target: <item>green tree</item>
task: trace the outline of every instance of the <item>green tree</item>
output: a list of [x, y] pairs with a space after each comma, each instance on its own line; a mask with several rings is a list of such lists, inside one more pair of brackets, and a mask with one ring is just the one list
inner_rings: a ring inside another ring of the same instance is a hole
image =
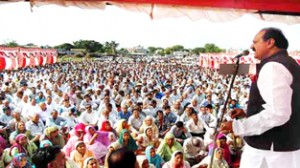
[[114, 41], [110, 41], [112, 42], [105, 42], [104, 47], [104, 52], [107, 54], [116, 55], [117, 53], [116, 54], [117, 50], [117, 47], [120, 45]]
[[177, 51], [184, 51], [184, 46], [180, 45], [176, 45], [171, 47], [172, 51], [172, 52]]
[[114, 55], [118, 54], [117, 53], [117, 49], [119, 45], [119, 44], [114, 41], [111, 41], [110, 44], [113, 56]]
[[219, 47], [212, 43], [209, 43], [205, 44], [205, 52], [210, 53], [217, 53], [222, 52], [222, 48], [221, 50]]
[[11, 40], [6, 42], [5, 41], [5, 46], [10, 47], [16, 47], [20, 46], [15, 40]]
[[53, 47], [56, 49], [60, 49], [69, 51], [70, 50], [75, 47], [71, 44], [69, 43], [64, 43], [60, 45]]
[[205, 53], [205, 48], [201, 47], [197, 47], [193, 49], [192, 48], [192, 53], [198, 55], [201, 53]]
[[160, 47], [158, 47], [155, 52], [157, 54], [163, 56], [165, 56], [165, 49]]
[[149, 54], [155, 54], [155, 52], [156, 52], [158, 48], [151, 46], [147, 48], [149, 52]]
[[122, 47], [119, 51], [118, 49], [118, 54], [122, 56], [128, 56], [129, 55], [129, 51], [127, 49], [123, 48]]
[[103, 45], [100, 43], [96, 41], [92, 40], [81, 40], [73, 42], [74, 46], [74, 48], [82, 49], [86, 49], [86, 51], [91, 52], [102, 52], [103, 50]]
[[164, 51], [164, 52], [166, 55], [170, 55], [173, 51], [174, 50], [170, 47], [167, 47]]

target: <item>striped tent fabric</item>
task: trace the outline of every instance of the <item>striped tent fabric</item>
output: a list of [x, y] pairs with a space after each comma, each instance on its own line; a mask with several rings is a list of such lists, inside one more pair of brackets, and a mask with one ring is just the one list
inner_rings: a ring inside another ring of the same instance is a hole
[[0, 71], [3, 70], [15, 70], [15, 69], [28, 67], [41, 66], [46, 64], [53, 64], [57, 62], [57, 58], [58, 54], [57, 55], [57, 50], [53, 49], [30, 48], [14, 47], [0, 47], [0, 58], [1, 62], [0, 67]]

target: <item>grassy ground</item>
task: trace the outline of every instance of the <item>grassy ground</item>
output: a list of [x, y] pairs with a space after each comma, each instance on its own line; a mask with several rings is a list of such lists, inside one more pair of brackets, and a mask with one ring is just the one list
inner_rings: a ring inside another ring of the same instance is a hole
[[93, 60], [93, 58], [84, 58], [83, 56], [83, 58], [71, 56], [62, 56], [64, 57], [59, 57], [58, 60], [58, 62], [67, 61], [71, 60], [72, 61], [82, 61], [83, 59], [88, 60]]

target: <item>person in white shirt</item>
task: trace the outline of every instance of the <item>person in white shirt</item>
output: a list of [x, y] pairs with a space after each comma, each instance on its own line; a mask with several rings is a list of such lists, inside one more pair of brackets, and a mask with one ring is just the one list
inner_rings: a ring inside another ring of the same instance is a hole
[[172, 90], [172, 94], [170, 96], [170, 100], [172, 105], [177, 102], [180, 98], [180, 96], [177, 92], [177, 89], [176, 88]]
[[36, 113], [40, 111], [40, 109], [39, 105], [36, 104], [36, 102], [35, 98], [31, 98], [30, 103], [25, 106], [22, 111], [21, 114], [24, 115], [24, 116], [27, 120]]
[[69, 111], [64, 112], [61, 114], [61, 118], [62, 117], [65, 119], [66, 123], [65, 127], [66, 126], [70, 131], [78, 122], [78, 120], [76, 114], [75, 115], [76, 111], [75, 108], [71, 108], [70, 110], [69, 108]]
[[75, 109], [75, 113], [76, 111], [76, 110], [75, 106], [71, 104], [69, 100], [64, 100], [63, 103], [64, 104], [59, 107], [59, 111], [57, 111], [61, 114], [65, 112], [69, 112], [71, 109]]
[[48, 110], [49, 109], [51, 111], [55, 109], [56, 110], [58, 110], [58, 106], [53, 100], [52, 102], [52, 97], [48, 96], [47, 98], [46, 96], [46, 102], [45, 102]]
[[29, 100], [28, 102], [29, 96], [28, 95], [24, 95], [21, 102], [19, 103], [18, 104], [16, 108], [22, 113], [24, 112], [25, 114], [26, 105], [27, 107]]
[[26, 125], [26, 129], [30, 131], [32, 137], [35, 137], [30, 141], [37, 142], [38, 142], [41, 135], [44, 133], [45, 127], [43, 123], [40, 119], [40, 118], [39, 114], [36, 113], [32, 115], [31, 120], [27, 121], [25, 125]]
[[62, 117], [58, 115], [58, 111], [56, 110], [52, 110], [51, 112], [51, 116], [47, 118], [45, 126], [48, 127], [56, 126], [58, 129], [65, 128], [67, 123], [66, 119], [65, 119]]
[[192, 113], [195, 111], [193, 107], [192, 108], [190, 104], [188, 107], [187, 106], [184, 112], [180, 117], [179, 120], [183, 122], [185, 125], [188, 120], [192, 119]]
[[[299, 112], [300, 106], [300, 91], [299, 87], [300, 79], [300, 67], [293, 58], [289, 57], [287, 52], [288, 42], [281, 30], [274, 28], [265, 28], [258, 32], [254, 39], [251, 47], [255, 52], [254, 57], [262, 61], [257, 67], [257, 75], [253, 77], [253, 81], [251, 87], [247, 115], [242, 109], [234, 109], [231, 113], [231, 117], [236, 119], [232, 121], [221, 123], [221, 131], [233, 131], [235, 135], [243, 136], [246, 143], [241, 160], [241, 168], [279, 168], [283, 167], [294, 168], [298, 168], [300, 164], [300, 136], [299, 132], [300, 122]], [[243, 117], [242, 119], [237, 119]]]
[[11, 111], [10, 107], [6, 107], [2, 109], [3, 111], [3, 112], [0, 116], [0, 122], [5, 123], [7, 126], [8, 124], [13, 118], [11, 114], [12, 111]]
[[181, 102], [178, 100], [176, 101], [175, 102], [172, 106], [171, 109], [171, 111], [177, 115], [177, 116], [181, 116], [183, 114], [184, 110], [182, 106], [181, 107]]
[[200, 162], [203, 158], [207, 156], [207, 154], [204, 143], [203, 139], [199, 137], [192, 137], [187, 139], [186, 139], [183, 144], [183, 148], [185, 155], [186, 159], [191, 165], [192, 166]]
[[217, 122], [217, 118], [212, 114], [206, 111], [208, 111], [208, 108], [211, 108], [211, 105], [207, 105], [210, 107], [206, 108], [208, 107], [201, 107], [200, 109], [200, 113], [198, 114], [200, 119], [203, 121], [204, 121], [204, 123], [210, 127], [216, 127]]
[[138, 133], [141, 126], [142, 126], [143, 122], [143, 120], [140, 115], [139, 109], [135, 108], [134, 110], [133, 108], [133, 114], [129, 117], [128, 122], [129, 126], [130, 124], [134, 130]]
[[192, 107], [198, 114], [200, 107], [200, 102], [197, 101], [197, 99], [193, 99], [192, 98], [191, 103], [189, 106]]
[[41, 120], [45, 123], [48, 117], [49, 118], [51, 115], [51, 111], [52, 113], [51, 109], [48, 109], [45, 102], [41, 102], [40, 104], [39, 102], [40, 110], [38, 112], [39, 115]]
[[18, 106], [22, 101], [22, 100], [24, 93], [22, 90], [21, 90], [17, 91], [18, 92], [14, 95], [13, 99], [13, 103], [15, 107], [19, 107]]
[[197, 90], [196, 88], [195, 94], [192, 99], [196, 99], [197, 101], [197, 102], [201, 103], [205, 98], [205, 94], [203, 94], [199, 88]]
[[148, 107], [144, 109], [145, 114], [148, 115], [149, 115], [155, 118], [156, 116], [156, 112], [159, 110], [163, 110], [161, 108], [157, 106], [157, 104], [156, 100], [152, 100], [149, 106], [146, 106]]
[[3, 114], [4, 113], [4, 109], [10, 108], [8, 109], [13, 110], [14, 110], [14, 106], [10, 103], [8, 99], [6, 99], [4, 100], [2, 105], [0, 105], [0, 114]]
[[190, 132], [193, 137], [196, 136], [201, 137], [203, 140], [205, 132], [205, 128], [206, 124], [204, 124], [203, 125], [202, 120], [199, 120], [198, 115], [196, 112], [192, 112], [191, 116], [192, 118], [188, 121], [187, 121], [186, 125], [189, 132]]
[[96, 126], [99, 116], [96, 111], [93, 111], [92, 109], [92, 105], [90, 104], [86, 104], [85, 109], [86, 109], [85, 111], [81, 113], [79, 120], [81, 122], [86, 125], [95, 126]]

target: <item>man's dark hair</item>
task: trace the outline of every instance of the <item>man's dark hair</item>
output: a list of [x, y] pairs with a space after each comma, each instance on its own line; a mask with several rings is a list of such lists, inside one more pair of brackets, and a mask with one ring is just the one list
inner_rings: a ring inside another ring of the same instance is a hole
[[157, 101], [156, 100], [152, 100], [151, 103], [152, 104], [157, 104]]
[[192, 115], [198, 115], [198, 114], [194, 109], [191, 114]]
[[164, 114], [163, 113], [163, 111], [161, 110], [157, 110], [156, 115], [158, 115], [158, 113]]
[[49, 163], [55, 160], [57, 154], [61, 152], [61, 148], [57, 146], [48, 146], [50, 147], [40, 149], [34, 154], [32, 158], [32, 162], [34, 163], [37, 168], [47, 168]]
[[182, 121], [178, 121], [177, 123], [176, 121], [176, 127], [181, 128], [184, 126], [183, 122]]
[[122, 168], [120, 167], [129, 168], [135, 168], [136, 160], [136, 156], [132, 150], [128, 150], [123, 148], [121, 149], [119, 149], [111, 153], [111, 154], [108, 159], [108, 167], [111, 168]]
[[273, 38], [275, 41], [275, 46], [281, 49], [287, 49], [289, 44], [288, 45], [288, 41], [281, 30], [277, 28], [269, 27], [271, 28], [265, 28], [261, 30], [266, 32], [265, 33], [262, 38], [263, 38], [264, 41], [268, 41], [266, 40]]
[[162, 109], [167, 110], [172, 108], [168, 105], [166, 106]]
[[209, 109], [212, 109], [213, 108], [212, 104], [207, 104], [205, 107]]

